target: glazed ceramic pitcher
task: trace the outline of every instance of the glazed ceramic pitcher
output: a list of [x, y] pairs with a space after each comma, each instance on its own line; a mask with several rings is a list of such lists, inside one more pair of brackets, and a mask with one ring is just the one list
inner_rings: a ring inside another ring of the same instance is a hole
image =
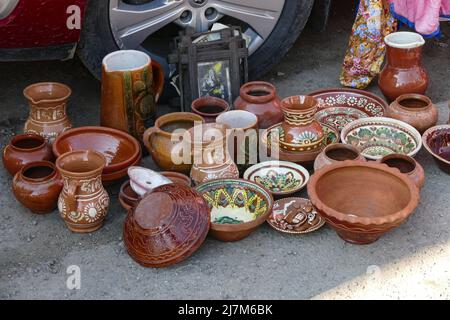
[[61, 215], [69, 229], [74, 232], [82, 233], [93, 232], [100, 228], [106, 215], [109, 204], [109, 196], [102, 184], [102, 171], [106, 164], [106, 159], [102, 154], [96, 151], [88, 150], [80, 150], [66, 153], [59, 157], [55, 163], [63, 179], [64, 186], [58, 200], [58, 208]]
[[72, 127], [71, 123], [68, 118], [66, 112], [66, 106], [72, 90], [67, 86], [60, 83], [44, 82], [31, 85], [24, 89], [23, 93], [29, 103], [30, 111], [29, 116], [25, 124], [24, 129], [24, 133], [33, 133], [38, 134], [44, 137], [49, 144], [53, 143], [57, 136], [66, 130]]
[[147, 120], [152, 119], [156, 116], [156, 105], [162, 92], [164, 84], [164, 73], [160, 64], [150, 58], [146, 53], [133, 50], [114, 51], [103, 59], [102, 78], [101, 115], [101, 125], [121, 130], [129, 133], [142, 142], [142, 136], [145, 130]]

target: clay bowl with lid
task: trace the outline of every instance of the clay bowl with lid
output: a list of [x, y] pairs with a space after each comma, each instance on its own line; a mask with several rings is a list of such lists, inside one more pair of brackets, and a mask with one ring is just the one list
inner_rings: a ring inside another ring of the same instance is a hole
[[241, 179], [219, 179], [206, 182], [200, 185], [196, 188], [208, 205], [211, 211], [211, 228], [210, 232], [211, 236], [221, 241], [229, 242], [242, 240], [248, 236], [262, 224], [263, 224], [272, 211], [273, 203], [273, 198], [269, 191], [256, 183]]
[[315, 173], [311, 178], [308, 187], [308, 193], [312, 204], [316, 207], [318, 212], [332, 227], [343, 240], [356, 244], [369, 244], [374, 242], [387, 232], [399, 226], [409, 217], [419, 204], [419, 189], [409, 178], [398, 170], [391, 168], [386, 165], [374, 162], [345, 161], [324, 167]]
[[160, 186], [145, 194], [134, 209], [130, 211], [125, 220], [123, 232], [124, 243], [128, 253], [134, 260], [143, 266], [157, 268], [166, 267], [181, 262], [193, 254], [203, 243], [208, 233], [210, 226], [210, 212], [209, 207], [200, 194], [192, 188], [179, 184], [169, 184]]
[[92, 150], [100, 152], [105, 156], [107, 163], [103, 171], [102, 179], [107, 182], [111, 182], [122, 178], [126, 176], [128, 167], [135, 165], [140, 162], [142, 155], [140, 144], [136, 139], [127, 133], [116, 129], [96, 126], [88, 126], [71, 129], [61, 134], [55, 141], [53, 145], [53, 151], [56, 157], [70, 151], [83, 150]]
[[422, 138], [423, 143], [426, 149], [434, 158], [440, 169], [449, 174], [450, 174], [450, 124], [445, 125], [440, 125], [429, 128], [423, 135]]

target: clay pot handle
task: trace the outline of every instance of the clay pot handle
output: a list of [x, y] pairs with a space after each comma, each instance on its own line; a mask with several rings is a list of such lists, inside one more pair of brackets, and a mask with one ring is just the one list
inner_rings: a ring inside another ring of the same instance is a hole
[[161, 65], [156, 61], [152, 59], [151, 65], [152, 69], [153, 77], [153, 89], [155, 96], [155, 102], [157, 103], [161, 97], [165, 82], [165, 78], [164, 71]]
[[68, 208], [68, 212], [76, 212], [77, 210], [77, 202], [76, 195], [78, 188], [78, 182], [71, 180], [69, 183], [68, 187], [66, 191], [67, 198], [66, 199], [67, 204]]
[[157, 127], [151, 127], [146, 130], [143, 135], [143, 140], [144, 144], [150, 153], [152, 151], [152, 147], [150, 141], [151, 135], [155, 133], [159, 130]]

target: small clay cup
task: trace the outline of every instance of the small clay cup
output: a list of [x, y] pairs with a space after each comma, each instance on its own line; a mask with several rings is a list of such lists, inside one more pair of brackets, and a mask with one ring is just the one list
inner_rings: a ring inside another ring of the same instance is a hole
[[366, 159], [361, 155], [359, 150], [355, 147], [351, 145], [339, 143], [335, 143], [337, 144], [332, 144], [325, 147], [323, 151], [318, 155], [314, 163], [314, 171], [318, 170], [325, 166], [342, 161], [351, 160], [366, 161]]
[[192, 102], [191, 107], [192, 112], [199, 115], [203, 117], [206, 123], [214, 123], [219, 115], [229, 110], [230, 108], [229, 104], [225, 100], [215, 97], [205, 96], [197, 99]]
[[378, 161], [392, 168], [396, 168], [402, 173], [406, 175], [416, 184], [418, 188], [422, 188], [425, 182], [425, 175], [423, 167], [413, 158], [403, 154], [391, 154], [382, 158]]
[[12, 189], [14, 195], [21, 204], [35, 213], [40, 214], [50, 213], [56, 208], [59, 195], [63, 187], [63, 183], [60, 174], [58, 173], [54, 164], [48, 161], [40, 161], [27, 164], [14, 176]]
[[127, 180], [121, 185], [118, 198], [120, 203], [127, 213], [131, 210], [136, 207], [139, 202], [140, 198], [138, 194], [133, 190], [130, 184], [130, 180]]
[[30, 163], [38, 161], [53, 161], [54, 159], [51, 146], [45, 141], [45, 138], [39, 135], [31, 133], [27, 133], [25, 134], [20, 134], [13, 137], [9, 144], [4, 148], [2, 158], [5, 169], [13, 176], [24, 167], [23, 166]]

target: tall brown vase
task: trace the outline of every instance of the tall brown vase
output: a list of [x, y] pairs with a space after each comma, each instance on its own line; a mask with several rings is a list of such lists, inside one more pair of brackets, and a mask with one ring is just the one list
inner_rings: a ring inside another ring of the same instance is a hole
[[103, 59], [102, 74], [101, 119], [101, 125], [121, 130], [129, 133], [140, 141], [145, 130], [145, 121], [156, 117], [156, 104], [162, 92], [164, 84], [164, 73], [160, 64], [153, 60], [144, 52], [132, 50], [124, 50], [114, 52], [108, 55]]

